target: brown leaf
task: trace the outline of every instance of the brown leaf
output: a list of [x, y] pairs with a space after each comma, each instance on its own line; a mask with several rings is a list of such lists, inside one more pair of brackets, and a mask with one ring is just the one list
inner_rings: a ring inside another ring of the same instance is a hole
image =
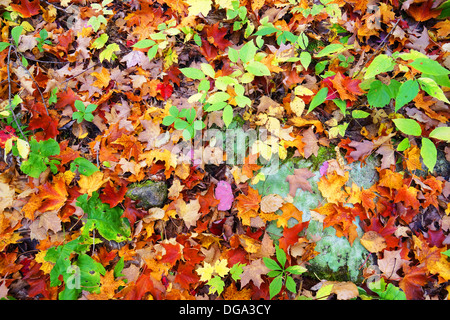
[[312, 189], [310, 183], [306, 180], [315, 176], [316, 175], [309, 170], [310, 169], [305, 168], [301, 168], [299, 169], [295, 169], [294, 171], [294, 175], [288, 175], [286, 179], [286, 180], [289, 184], [289, 194], [293, 197], [295, 197], [298, 188], [300, 188], [304, 191], [308, 191], [308, 192], [312, 193]]
[[243, 268], [244, 271], [241, 275], [241, 285], [242, 289], [245, 285], [247, 285], [251, 280], [255, 286], [259, 288], [260, 286], [263, 282], [261, 275], [267, 274], [270, 270], [270, 269], [266, 267], [262, 260], [263, 259], [258, 259], [256, 260], [255, 260], [250, 264], [244, 267]]

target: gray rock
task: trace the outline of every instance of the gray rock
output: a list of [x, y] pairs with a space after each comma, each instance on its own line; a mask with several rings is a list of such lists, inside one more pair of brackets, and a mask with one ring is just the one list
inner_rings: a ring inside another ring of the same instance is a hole
[[138, 201], [138, 207], [141, 207], [147, 210], [154, 207], [162, 207], [167, 198], [168, 193], [168, 189], [166, 183], [162, 181], [154, 181], [148, 180], [143, 183], [135, 184], [129, 187], [126, 196], [133, 200]]

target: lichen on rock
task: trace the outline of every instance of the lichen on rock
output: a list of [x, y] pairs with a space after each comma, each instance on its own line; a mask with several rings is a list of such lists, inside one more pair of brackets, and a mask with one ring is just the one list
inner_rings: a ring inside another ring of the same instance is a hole
[[154, 207], [162, 207], [167, 198], [168, 192], [167, 184], [163, 181], [157, 181], [147, 180], [146, 182], [134, 184], [128, 187], [128, 190], [126, 194], [127, 197], [138, 202], [137, 206], [147, 210]]

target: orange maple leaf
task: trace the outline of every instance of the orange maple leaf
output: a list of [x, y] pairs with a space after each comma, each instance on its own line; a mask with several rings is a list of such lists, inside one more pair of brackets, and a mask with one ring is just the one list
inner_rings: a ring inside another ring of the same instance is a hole
[[331, 203], [335, 203], [344, 202], [347, 196], [347, 194], [342, 188], [348, 180], [349, 176], [348, 170], [343, 177], [334, 172], [330, 175], [321, 177], [318, 183], [318, 189], [327, 200], [327, 201]]
[[257, 217], [260, 205], [261, 200], [261, 196], [258, 191], [259, 190], [254, 189], [249, 186], [247, 195], [241, 194], [236, 197], [237, 202], [236, 203], [236, 207], [238, 211], [238, 217], [241, 218], [243, 224], [250, 226], [250, 222], [251, 218]]
[[298, 223], [302, 222], [302, 216], [303, 212], [298, 209], [293, 204], [288, 202], [283, 205], [279, 210], [283, 212], [281, 216], [277, 219], [277, 227], [281, 227], [283, 228], [287, 227], [288, 223], [288, 221], [292, 218], [294, 218]]

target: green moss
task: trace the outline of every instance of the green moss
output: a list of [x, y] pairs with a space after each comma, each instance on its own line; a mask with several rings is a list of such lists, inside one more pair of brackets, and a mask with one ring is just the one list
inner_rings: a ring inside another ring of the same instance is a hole
[[335, 146], [330, 144], [330, 146], [328, 147], [319, 147], [318, 154], [317, 156], [313, 155], [312, 154], [308, 160], [312, 163], [312, 171], [316, 171], [320, 169], [320, 167], [323, 163], [324, 162], [336, 158], [336, 155]]

